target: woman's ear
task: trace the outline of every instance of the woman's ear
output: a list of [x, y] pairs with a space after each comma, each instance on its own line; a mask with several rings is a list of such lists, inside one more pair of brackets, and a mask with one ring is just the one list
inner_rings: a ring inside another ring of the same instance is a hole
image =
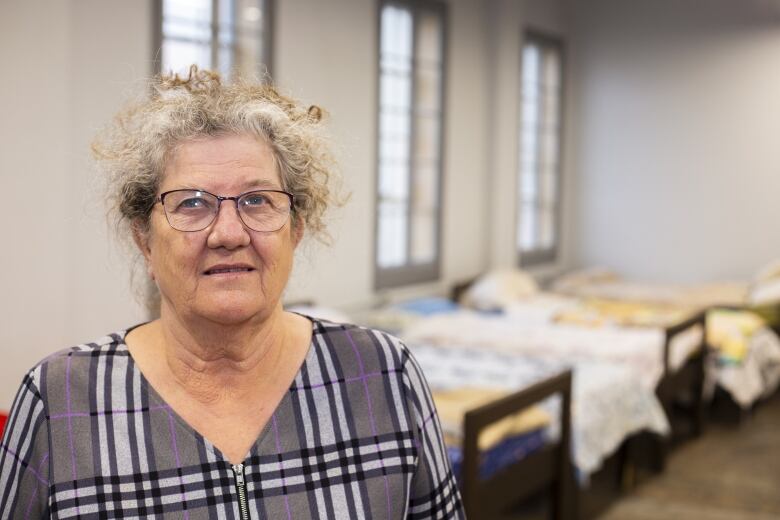
[[149, 276], [154, 280], [154, 274], [151, 265], [151, 255], [150, 236], [149, 238], [150, 231], [148, 227], [139, 222], [134, 222], [132, 225], [132, 231], [133, 239], [135, 243], [144, 257], [145, 263]]
[[304, 221], [302, 217], [296, 216], [294, 221], [294, 225], [292, 226], [293, 242], [294, 247], [297, 247], [304, 235], [305, 227]]

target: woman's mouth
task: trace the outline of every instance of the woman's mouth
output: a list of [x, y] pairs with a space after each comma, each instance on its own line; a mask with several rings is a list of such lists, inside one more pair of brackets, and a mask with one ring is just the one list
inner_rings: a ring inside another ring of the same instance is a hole
[[251, 267], [245, 266], [216, 266], [205, 271], [205, 275], [216, 275], [223, 274], [236, 273], [249, 272], [255, 270]]

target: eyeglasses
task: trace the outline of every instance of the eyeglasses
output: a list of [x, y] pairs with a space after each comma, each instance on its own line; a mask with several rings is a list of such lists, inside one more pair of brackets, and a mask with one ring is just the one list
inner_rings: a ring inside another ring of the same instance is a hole
[[230, 200], [235, 202], [239, 218], [246, 227], [255, 231], [272, 232], [279, 230], [285, 225], [294, 203], [293, 195], [282, 190], [255, 190], [232, 197], [218, 196], [203, 190], [187, 189], [179, 189], [162, 193], [155, 201], [162, 204], [169, 225], [174, 229], [185, 232], [193, 232], [200, 231], [210, 226], [218, 214], [223, 201]]

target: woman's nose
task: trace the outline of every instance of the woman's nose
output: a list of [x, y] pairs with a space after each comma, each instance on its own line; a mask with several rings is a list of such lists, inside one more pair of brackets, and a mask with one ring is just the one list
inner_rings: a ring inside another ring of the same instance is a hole
[[250, 241], [250, 235], [239, 215], [237, 205], [235, 201], [224, 201], [220, 205], [216, 216], [210, 230], [207, 243], [209, 247], [215, 248], [224, 247], [228, 249], [233, 249], [248, 245]]

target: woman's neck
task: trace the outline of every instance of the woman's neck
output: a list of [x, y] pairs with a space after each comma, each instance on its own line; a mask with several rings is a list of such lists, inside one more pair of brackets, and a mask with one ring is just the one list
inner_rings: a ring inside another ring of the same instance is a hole
[[[299, 347], [304, 346], [296, 329], [297, 316], [285, 313], [280, 307], [261, 321], [228, 327], [201, 319], [185, 319], [163, 307], [160, 319], [150, 324], [148, 332], [153, 341], [145, 342], [150, 346], [154, 343], [156, 363], [157, 380], [167, 381], [168, 390], [185, 393], [205, 405], [238, 402], [275, 383], [279, 374], [286, 373], [285, 367], [288, 360], [299, 357]], [[146, 359], [151, 359], [152, 352], [146, 351]]]

